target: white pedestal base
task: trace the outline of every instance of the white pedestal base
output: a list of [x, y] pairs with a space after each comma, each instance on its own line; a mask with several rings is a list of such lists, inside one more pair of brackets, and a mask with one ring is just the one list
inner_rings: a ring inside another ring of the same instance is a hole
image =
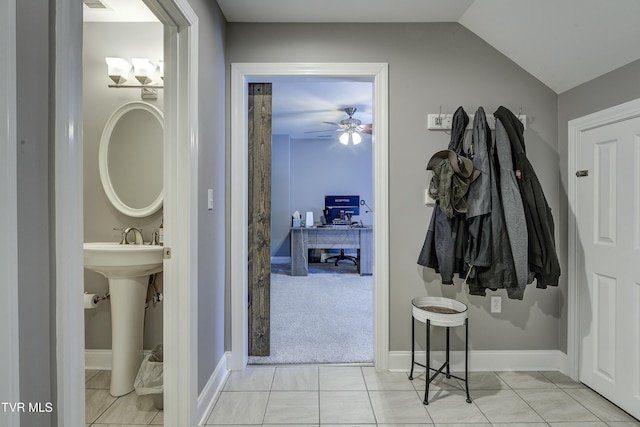
[[120, 396], [130, 393], [134, 388], [134, 381], [140, 367], [143, 356], [143, 340], [145, 305], [148, 286], [149, 276], [131, 278], [109, 278], [109, 285], [111, 305], [112, 339], [112, 373], [110, 391], [111, 396]]

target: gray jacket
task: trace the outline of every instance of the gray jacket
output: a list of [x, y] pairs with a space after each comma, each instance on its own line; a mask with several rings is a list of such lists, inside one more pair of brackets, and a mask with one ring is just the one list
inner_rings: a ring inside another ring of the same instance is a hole
[[515, 175], [509, 138], [504, 126], [500, 120], [496, 118], [495, 145], [500, 171], [500, 190], [505, 222], [517, 279], [517, 285], [524, 291], [527, 284], [533, 282], [533, 276], [528, 276], [528, 248], [527, 227], [522, 200]]
[[[469, 260], [471, 267], [467, 279], [470, 294], [485, 296], [487, 288], [494, 290], [501, 288], [507, 288], [508, 297], [514, 299], [522, 299], [523, 293], [518, 284], [505, 221], [499, 185], [499, 175], [491, 142], [491, 135], [487, 125], [484, 111], [481, 106], [476, 113], [474, 120], [475, 131], [472, 146], [474, 157], [474, 168], [477, 155], [480, 168], [488, 173], [488, 182], [476, 180], [471, 186], [468, 200], [469, 210], [480, 214], [468, 219], [470, 237], [474, 233], [473, 239], [484, 244], [474, 246], [470, 244], [465, 258]], [[485, 211], [487, 204], [490, 208], [490, 213], [480, 213]], [[473, 188], [482, 183], [482, 191]], [[488, 261], [488, 265], [480, 264], [478, 260], [484, 262]], [[486, 207], [481, 210], [478, 205]]]

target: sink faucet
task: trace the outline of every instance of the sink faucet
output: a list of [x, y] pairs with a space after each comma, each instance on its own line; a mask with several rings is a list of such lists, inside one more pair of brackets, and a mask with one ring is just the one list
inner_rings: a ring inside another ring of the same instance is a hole
[[122, 239], [120, 243], [121, 244], [130, 244], [128, 240], [128, 237], [129, 233], [133, 231], [135, 238], [135, 244], [140, 245], [144, 243], [143, 239], [142, 230], [134, 227], [129, 227], [122, 230]]

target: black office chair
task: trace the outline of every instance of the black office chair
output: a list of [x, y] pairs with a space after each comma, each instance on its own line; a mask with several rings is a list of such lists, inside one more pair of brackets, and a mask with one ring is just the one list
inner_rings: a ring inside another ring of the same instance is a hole
[[349, 260], [353, 262], [355, 266], [358, 266], [358, 258], [353, 256], [345, 255], [344, 250], [345, 249], [340, 249], [340, 254], [336, 256], [327, 257], [324, 262], [328, 262], [335, 259], [334, 265], [338, 267], [338, 262], [342, 260]]

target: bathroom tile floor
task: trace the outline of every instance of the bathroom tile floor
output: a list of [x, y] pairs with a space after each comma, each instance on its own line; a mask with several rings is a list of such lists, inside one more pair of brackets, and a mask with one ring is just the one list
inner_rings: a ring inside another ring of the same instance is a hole
[[620, 409], [584, 386], [557, 372], [471, 372], [470, 385], [472, 404], [466, 403], [466, 396], [461, 382], [441, 376], [431, 386], [428, 407], [422, 404], [425, 382], [423, 374], [410, 381], [407, 373], [395, 372], [378, 373], [373, 367], [336, 366], [323, 365], [319, 366], [271, 366], [249, 367], [243, 371], [231, 372], [206, 423], [207, 426], [269, 425], [308, 426], [331, 425], [387, 426], [396, 425], [464, 427], [492, 426], [507, 427], [640, 427], [640, 423]]
[[150, 396], [139, 396], [133, 391], [127, 395], [116, 398], [110, 395], [109, 390], [111, 371], [85, 370], [85, 376], [86, 380], [85, 395], [86, 427], [128, 427], [144, 425], [164, 425], [163, 412], [155, 408]]

